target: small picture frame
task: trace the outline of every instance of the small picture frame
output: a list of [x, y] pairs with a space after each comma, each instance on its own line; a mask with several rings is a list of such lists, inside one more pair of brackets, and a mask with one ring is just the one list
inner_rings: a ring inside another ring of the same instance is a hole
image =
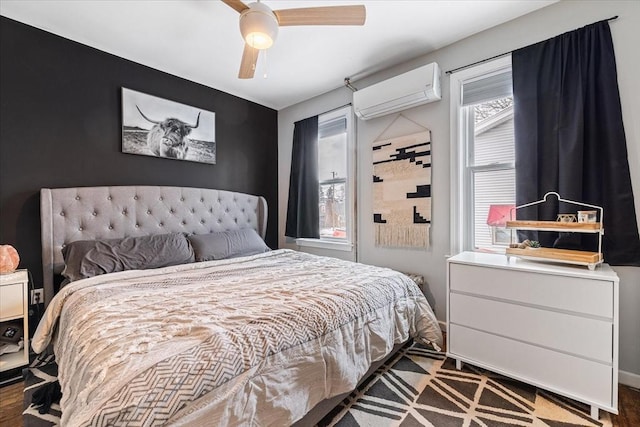
[[589, 210], [585, 211], [578, 211], [578, 222], [581, 223], [593, 223], [597, 222], [597, 211], [593, 210]]

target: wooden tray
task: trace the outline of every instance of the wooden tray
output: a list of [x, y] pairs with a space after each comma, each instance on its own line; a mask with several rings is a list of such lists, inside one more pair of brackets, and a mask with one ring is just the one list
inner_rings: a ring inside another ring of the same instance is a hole
[[549, 248], [539, 248], [535, 249], [527, 248], [523, 249], [517, 248], [506, 248], [506, 254], [509, 255], [525, 257], [535, 259], [545, 259], [571, 263], [585, 264], [585, 265], [598, 263], [602, 261], [602, 257], [600, 253], [594, 252], [572, 250]]
[[549, 221], [535, 221], [518, 220], [514, 221], [506, 221], [506, 227], [509, 228], [524, 230], [539, 230], [556, 231], [579, 232], [598, 232], [601, 228], [601, 223], [588, 223]]

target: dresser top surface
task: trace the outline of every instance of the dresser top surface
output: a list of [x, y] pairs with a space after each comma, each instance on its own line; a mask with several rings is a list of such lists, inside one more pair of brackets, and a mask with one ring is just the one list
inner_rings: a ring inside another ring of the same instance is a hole
[[562, 265], [550, 262], [534, 261], [526, 260], [512, 256], [508, 257], [503, 254], [498, 254], [466, 251], [449, 258], [448, 262], [487, 267], [534, 272], [536, 273], [562, 275], [599, 280], [610, 280], [618, 282], [618, 277], [615, 271], [607, 264], [601, 264], [595, 270], [591, 271], [585, 266]]
[[27, 269], [19, 269], [12, 272], [4, 273], [0, 273], [0, 284], [5, 285], [3, 284], [8, 284], [13, 282], [26, 280], [27, 276]]

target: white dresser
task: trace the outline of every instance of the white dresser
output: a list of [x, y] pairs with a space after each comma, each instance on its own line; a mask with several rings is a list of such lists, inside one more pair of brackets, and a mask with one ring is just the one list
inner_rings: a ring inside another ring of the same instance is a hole
[[497, 254], [464, 252], [448, 259], [447, 266], [447, 355], [456, 360], [459, 369], [462, 361], [470, 363], [591, 405], [591, 416], [597, 420], [599, 408], [617, 414], [618, 378], [618, 308], [619, 280], [616, 273], [605, 263], [592, 272], [586, 268], [533, 262]]

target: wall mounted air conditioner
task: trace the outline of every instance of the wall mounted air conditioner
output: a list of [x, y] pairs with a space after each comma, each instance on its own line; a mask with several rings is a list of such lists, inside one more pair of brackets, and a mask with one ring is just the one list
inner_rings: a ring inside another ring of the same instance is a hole
[[440, 67], [434, 62], [354, 92], [353, 97], [353, 104], [356, 115], [361, 119], [366, 120], [392, 113], [441, 99], [440, 80]]

